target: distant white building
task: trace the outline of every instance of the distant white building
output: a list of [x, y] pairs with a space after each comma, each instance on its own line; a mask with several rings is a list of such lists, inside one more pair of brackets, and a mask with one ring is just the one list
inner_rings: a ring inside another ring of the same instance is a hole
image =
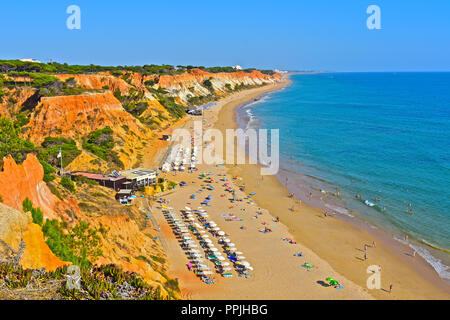
[[232, 67], [235, 69], [238, 70], [243, 70], [243, 69], [240, 65], [236, 65]]
[[275, 68], [274, 72], [282, 74], [287, 74], [288, 72], [289, 71], [284, 71], [276, 69]]
[[38, 63], [42, 63], [42, 62], [35, 59], [30, 58], [27, 58], [23, 59], [19, 59], [20, 61], [25, 62], [31, 62]]

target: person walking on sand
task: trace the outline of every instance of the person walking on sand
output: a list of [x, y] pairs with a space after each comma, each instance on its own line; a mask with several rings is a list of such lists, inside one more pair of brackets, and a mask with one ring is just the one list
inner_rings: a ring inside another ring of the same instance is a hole
[[394, 285], [390, 284], [389, 291], [390, 295], [392, 292], [393, 286]]
[[364, 255], [364, 260], [367, 260], [367, 252], [365, 252]]
[[375, 240], [374, 242], [373, 240], [372, 247], [373, 248], [377, 247], [376, 246]]

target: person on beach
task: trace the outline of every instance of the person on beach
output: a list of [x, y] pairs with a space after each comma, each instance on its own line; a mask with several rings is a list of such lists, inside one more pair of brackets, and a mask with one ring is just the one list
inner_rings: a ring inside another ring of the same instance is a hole
[[375, 240], [374, 242], [373, 240], [372, 247], [373, 248], [377, 247], [376, 246]]
[[389, 292], [391, 295], [392, 291], [393, 286], [394, 285], [390, 284], [389, 291]]
[[365, 252], [364, 255], [364, 260], [367, 260], [367, 252]]

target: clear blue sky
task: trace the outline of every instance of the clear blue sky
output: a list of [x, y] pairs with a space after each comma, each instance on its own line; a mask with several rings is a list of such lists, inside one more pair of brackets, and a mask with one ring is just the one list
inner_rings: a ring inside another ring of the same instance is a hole
[[[82, 64], [123, 65], [162, 64], [203, 65], [207, 66], [240, 64], [245, 67], [276, 68], [295, 70], [314, 69], [347, 71], [450, 71], [450, 1], [446, 0], [308, 0], [231, 0], [223, 1], [169, 0], [115, 1], [87, 0], [30, 1], [16, 0], [0, 2], [0, 59], [35, 58], [45, 62], [50, 58], [55, 61]], [[66, 25], [66, 7], [76, 3], [81, 9], [81, 30], [67, 30]], [[366, 26], [366, 7], [376, 3], [381, 9], [381, 30], [368, 30]]]

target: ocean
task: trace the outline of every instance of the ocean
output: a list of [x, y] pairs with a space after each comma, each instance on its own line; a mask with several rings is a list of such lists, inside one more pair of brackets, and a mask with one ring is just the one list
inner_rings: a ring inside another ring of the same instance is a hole
[[[380, 228], [391, 234], [396, 240], [405, 243], [405, 235], [409, 237], [408, 245], [413, 248], [433, 266], [442, 278], [450, 280], [450, 73], [319, 73], [291, 75], [292, 84], [279, 91], [270, 93], [237, 109], [238, 121], [242, 127], [280, 129], [280, 171], [278, 177], [298, 197], [305, 201], [368, 223], [374, 228]], [[314, 196], [309, 202], [310, 191]]]

